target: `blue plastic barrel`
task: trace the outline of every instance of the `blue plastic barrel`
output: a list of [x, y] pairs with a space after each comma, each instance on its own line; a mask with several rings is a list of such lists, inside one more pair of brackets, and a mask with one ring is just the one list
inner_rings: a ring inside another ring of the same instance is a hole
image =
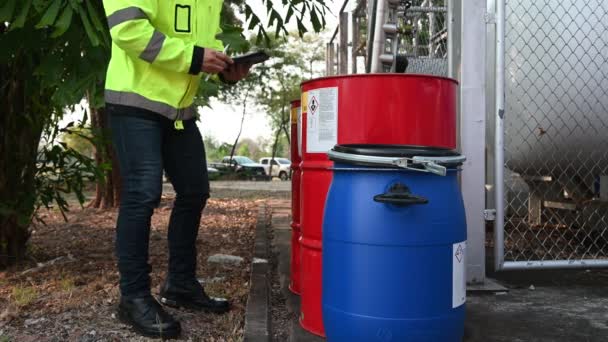
[[334, 162], [333, 179], [326, 202], [323, 229], [323, 260], [322, 289], [323, 320], [328, 341], [357, 341], [444, 342], [461, 341], [464, 333], [466, 290], [465, 260], [466, 234], [465, 212], [456, 173], [465, 158], [450, 150], [404, 146], [336, 145], [329, 155]]

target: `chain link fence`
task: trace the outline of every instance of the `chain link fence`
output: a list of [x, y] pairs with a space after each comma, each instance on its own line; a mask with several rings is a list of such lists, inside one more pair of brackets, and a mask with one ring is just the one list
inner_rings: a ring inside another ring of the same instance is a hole
[[406, 55], [409, 63], [406, 73], [429, 74], [439, 76], [448, 76], [448, 54], [447, 50], [448, 40], [447, 12], [446, 1], [442, 0], [415, 0], [409, 2], [409, 8], [407, 5], [403, 7], [403, 14], [400, 18], [400, 45], [399, 54]]
[[[385, 1], [388, 7], [383, 18], [377, 19], [390, 26], [396, 24], [396, 31], [385, 36], [385, 43], [381, 50], [383, 56], [391, 56], [388, 60], [388, 70], [394, 56], [393, 36], [397, 38], [397, 56], [406, 58], [409, 63], [405, 73], [428, 74], [439, 76], [448, 76], [448, 49], [447, 0], [401, 0], [397, 5], [386, 0], [377, 1]], [[353, 62], [357, 64], [357, 72], [365, 72], [365, 64], [370, 63], [366, 59], [371, 56], [368, 45], [369, 39], [368, 35], [371, 4], [365, 0], [361, 0], [356, 3], [353, 13], [354, 21], [352, 46], [355, 50], [354, 57], [360, 59]], [[331, 65], [335, 64], [335, 57], [330, 57], [332, 60]], [[381, 56], [372, 56], [372, 58], [379, 58], [383, 60]], [[396, 11], [390, 8], [396, 6]]]
[[509, 0], [507, 4], [506, 40], [505, 175], [505, 262], [553, 261], [567, 263], [574, 261], [608, 259], [608, 151], [608, 0], [545, 0], [541, 1]]

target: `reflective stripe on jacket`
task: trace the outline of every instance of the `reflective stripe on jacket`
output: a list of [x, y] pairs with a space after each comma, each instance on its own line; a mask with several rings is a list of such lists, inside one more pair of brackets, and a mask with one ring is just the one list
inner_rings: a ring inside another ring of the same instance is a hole
[[219, 24], [223, 0], [103, 0], [112, 39], [112, 54], [107, 73], [105, 91], [105, 101], [110, 103], [137, 107], [153, 111], [173, 120], [184, 120], [192, 118], [195, 113], [193, 102], [201, 77], [201, 69], [205, 48], [223, 50], [222, 42], [215, 38], [220, 31]]

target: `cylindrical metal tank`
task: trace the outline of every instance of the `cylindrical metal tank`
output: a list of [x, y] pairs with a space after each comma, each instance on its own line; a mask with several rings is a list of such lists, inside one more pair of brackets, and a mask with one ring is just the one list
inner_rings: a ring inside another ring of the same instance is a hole
[[324, 336], [321, 303], [322, 238], [322, 225], [324, 206], [332, 175], [330, 169], [332, 165], [326, 153], [337, 144], [384, 144], [417, 145], [450, 148], [456, 147], [456, 125], [457, 81], [447, 78], [424, 75], [400, 74], [366, 74], [328, 77], [302, 83], [302, 171], [300, 199], [301, 207], [301, 313], [300, 322], [303, 328], [318, 335]]
[[537, 3], [533, 1], [514, 0], [508, 2], [505, 44], [506, 48], [505, 159], [507, 168], [525, 176], [550, 176], [561, 183], [578, 182], [591, 190], [596, 179], [608, 170], [608, 153], [604, 147], [608, 145], [608, 73], [608, 39], [608, 30], [603, 19], [608, 13], [608, 4], [604, 1], [575, 0]]
[[[458, 182], [458, 167], [465, 159], [457, 153], [447, 149], [401, 146], [346, 145], [334, 147], [329, 156], [334, 162], [332, 183], [327, 197], [323, 227], [323, 320], [328, 341], [341, 342], [362, 341], [459, 342], [463, 339], [466, 295], [465, 257], [466, 245], [466, 227], [464, 206]], [[421, 164], [426, 160], [432, 164]]]
[[300, 144], [299, 130], [298, 126], [301, 122], [301, 111], [300, 100], [291, 101], [291, 167], [292, 173], [291, 177], [292, 193], [292, 221], [291, 225], [292, 229], [291, 247], [290, 282], [289, 289], [296, 294], [300, 294], [300, 237], [301, 233], [300, 228], [300, 183], [301, 175], [300, 166], [301, 160], [299, 148]]
[[[320, 336], [325, 336], [323, 325], [321, 309], [322, 236], [322, 218], [326, 196], [331, 182], [331, 174], [330, 169], [332, 164], [324, 153], [307, 153], [307, 116], [306, 107], [302, 105], [303, 130], [302, 134], [303, 144], [303, 150], [301, 167], [300, 214], [301, 233], [300, 242], [300, 278], [301, 282], [300, 287], [301, 302], [300, 323], [305, 330]], [[302, 101], [306, 102], [305, 96]]]
[[[339, 143], [344, 144], [362, 143], [379, 144], [404, 143], [406, 141], [415, 141], [420, 145], [456, 148], [456, 124], [457, 94], [458, 82], [452, 79], [427, 75], [403, 74], [360, 74], [320, 78], [302, 83], [302, 92], [336, 88], [336, 101], [337, 111], [344, 120], [337, 120], [337, 131]], [[307, 100], [312, 101], [313, 96], [306, 95]], [[331, 98], [333, 93], [328, 93]]]

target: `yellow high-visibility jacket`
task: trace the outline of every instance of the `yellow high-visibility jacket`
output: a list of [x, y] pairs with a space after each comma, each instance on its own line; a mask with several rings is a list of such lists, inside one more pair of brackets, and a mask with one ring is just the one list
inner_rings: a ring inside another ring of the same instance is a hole
[[223, 0], [103, 0], [112, 39], [112, 54], [107, 73], [105, 89], [105, 99], [107, 103], [138, 107], [158, 113], [172, 120], [185, 120], [194, 117], [195, 109], [192, 105], [201, 77], [201, 70], [205, 48], [223, 50], [222, 42], [215, 38], [220, 31], [220, 16]]

